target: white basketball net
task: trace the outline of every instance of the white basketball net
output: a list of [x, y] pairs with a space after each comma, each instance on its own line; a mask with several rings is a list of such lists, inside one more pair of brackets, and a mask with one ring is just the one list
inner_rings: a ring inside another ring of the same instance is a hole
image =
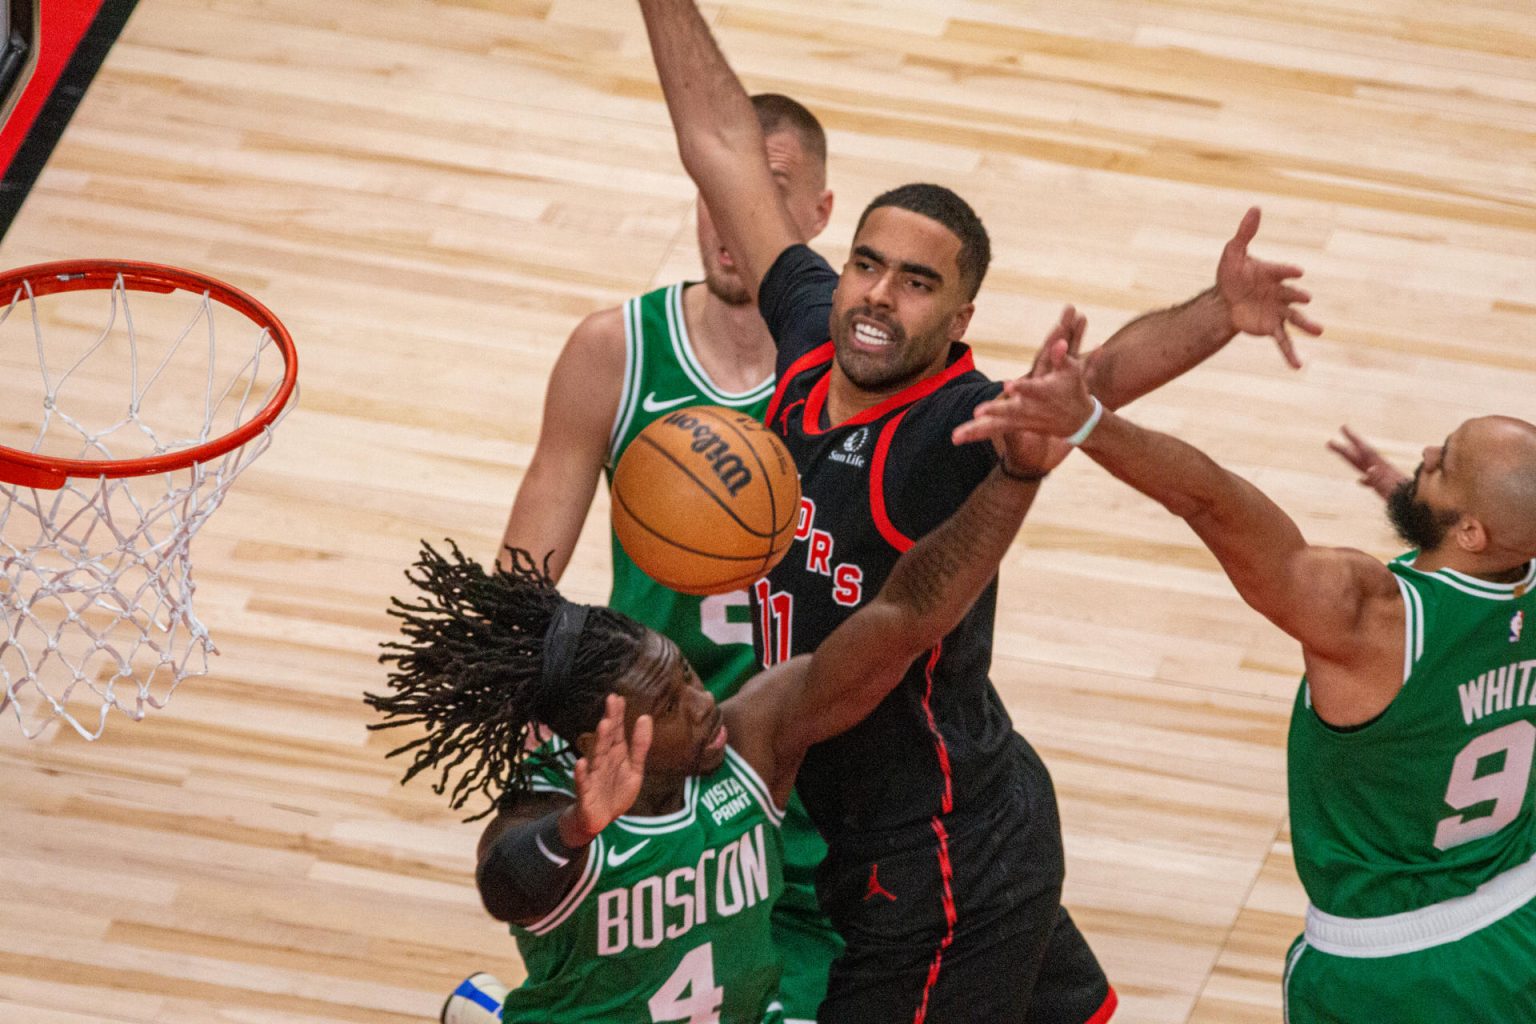
[[[34, 736], [59, 717], [88, 739], [100, 737], [112, 707], [137, 720], [163, 706], [184, 676], [204, 674], [215, 647], [192, 605], [191, 538], [220, 504], [235, 477], [270, 445], [275, 421], [244, 445], [199, 464], [147, 477], [71, 478], [57, 491], [0, 483], [0, 708], [10, 708], [25, 736]], [[37, 356], [27, 375], [41, 387], [41, 417], [29, 445], [9, 436], [0, 439], [11, 447], [61, 458], [107, 461], [172, 453], [221, 437], [263, 409], [280, 383], [283, 358], [268, 330], [240, 317], [255, 338], [226, 369], [216, 368], [215, 321], [226, 322], [231, 311], [204, 295], [178, 291], [182, 305], [196, 305], [185, 325], [162, 340], [158, 351], [141, 338], [128, 303], [165, 303], [169, 297], [129, 291], [120, 274], [110, 291], [80, 292], [110, 306], [107, 324], [77, 357], [61, 359], [45, 340], [46, 321], [28, 284], [18, 290], [0, 316], [0, 378], [16, 377], [17, 337], [30, 334]], [[161, 391], [179, 390], [183, 423], [158, 425], [150, 420]], [[0, 388], [4, 406], [21, 399]], [[24, 322], [30, 310], [30, 333], [10, 321]], [[113, 391], [120, 396], [115, 404], [101, 397]]]

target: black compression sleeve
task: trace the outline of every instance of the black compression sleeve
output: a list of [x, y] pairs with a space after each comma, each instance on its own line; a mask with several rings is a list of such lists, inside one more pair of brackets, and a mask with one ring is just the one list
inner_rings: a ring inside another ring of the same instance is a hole
[[511, 827], [497, 837], [477, 868], [477, 884], [484, 906], [492, 916], [502, 921], [517, 922], [536, 920], [553, 910], [575, 884], [585, 865], [590, 847], [570, 848], [561, 841], [558, 824], [563, 808], [536, 820]]

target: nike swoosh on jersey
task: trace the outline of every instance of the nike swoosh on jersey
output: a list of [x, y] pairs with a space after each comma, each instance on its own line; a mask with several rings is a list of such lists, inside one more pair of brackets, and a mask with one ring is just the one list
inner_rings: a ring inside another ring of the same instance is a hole
[[657, 401], [654, 390], [645, 396], [642, 401], [642, 407], [645, 412], [652, 413], [664, 411], [694, 400], [698, 396], [691, 394], [680, 398], [661, 401]]
[[623, 852], [610, 848], [607, 855], [607, 865], [611, 868], [619, 868], [648, 844], [650, 840], [646, 839], [627, 850]]

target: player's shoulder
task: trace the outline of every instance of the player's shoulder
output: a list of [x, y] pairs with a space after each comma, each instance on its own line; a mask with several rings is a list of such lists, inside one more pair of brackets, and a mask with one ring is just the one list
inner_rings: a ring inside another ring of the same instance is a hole
[[779, 346], [781, 364], [827, 340], [827, 316], [839, 277], [827, 261], [807, 245], [799, 244], [784, 249], [759, 285], [758, 308]]
[[569, 337], [566, 346], [567, 350], [574, 348], [622, 357], [631, 331], [647, 316], [666, 320], [672, 315], [671, 308], [693, 283], [684, 281], [662, 286], [631, 298], [617, 305], [606, 307], [588, 314], [579, 322]]
[[1286, 621], [1274, 620], [1300, 641], [1309, 659], [1322, 658], [1348, 668], [1370, 663], [1380, 649], [1393, 647], [1400, 641], [1404, 611], [1403, 595], [1393, 572], [1380, 559], [1357, 548], [1310, 545], [1299, 548], [1282, 569], [1293, 592], [1306, 598], [1288, 606]]
[[1333, 567], [1335, 572], [1352, 582], [1362, 595], [1368, 597], [1396, 597], [1400, 592], [1396, 581], [1399, 575], [1392, 565], [1361, 549], [1351, 547], [1313, 546], [1308, 550], [1311, 556], [1309, 560], [1314, 567], [1320, 564]]
[[499, 811], [484, 827], [478, 845], [478, 859], [482, 861], [495, 840], [510, 829], [529, 825], [555, 811], [560, 811], [574, 802], [574, 796], [569, 793], [551, 789], [537, 790], [523, 795], [512, 807]]
[[953, 428], [970, 420], [977, 405], [996, 397], [1001, 393], [1002, 384], [971, 368], [955, 374], [944, 381], [940, 386], [913, 403], [912, 412], [908, 419], [913, 427], [926, 427], [941, 433], [947, 439]]
[[627, 316], [625, 304], [598, 310], [587, 315], [574, 328], [565, 343], [556, 366], [556, 376], [569, 376], [572, 384], [589, 385], [592, 381], [610, 378], [622, 380], [627, 360]]
[[617, 345], [621, 352], [625, 338], [625, 304], [600, 309], [586, 315], [571, 332], [565, 348]]
[[772, 279], [790, 280], [807, 277], [817, 278], [836, 277], [836, 272], [828, 260], [807, 244], [799, 243], [787, 247], [781, 252], [770, 267], [764, 278], [765, 283]]

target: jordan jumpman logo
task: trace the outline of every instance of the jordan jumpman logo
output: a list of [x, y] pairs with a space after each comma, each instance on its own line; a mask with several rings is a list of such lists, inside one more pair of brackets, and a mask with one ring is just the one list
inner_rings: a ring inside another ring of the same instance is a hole
[[878, 863], [874, 863], [871, 867], [867, 890], [864, 900], [866, 901], [878, 895], [887, 898], [890, 902], [894, 902], [898, 899], [894, 894], [884, 888], [878, 880]]

